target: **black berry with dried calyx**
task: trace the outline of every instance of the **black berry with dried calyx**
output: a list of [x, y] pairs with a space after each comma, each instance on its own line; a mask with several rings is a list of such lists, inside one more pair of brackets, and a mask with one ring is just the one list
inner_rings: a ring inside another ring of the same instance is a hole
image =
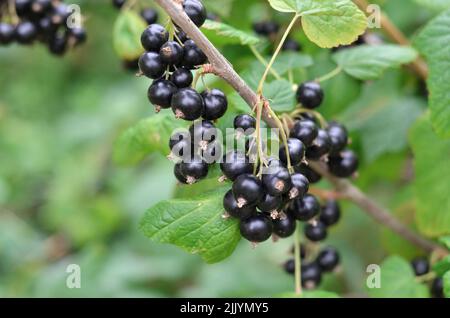
[[192, 121], [200, 118], [203, 112], [204, 106], [203, 98], [201, 96], [198, 92], [191, 88], [184, 88], [177, 91], [173, 96], [171, 102], [171, 106], [176, 118], [180, 118], [185, 120]]

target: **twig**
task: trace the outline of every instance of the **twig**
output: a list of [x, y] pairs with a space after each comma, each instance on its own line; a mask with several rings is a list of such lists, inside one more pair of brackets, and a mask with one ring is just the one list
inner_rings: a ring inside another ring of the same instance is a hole
[[[388, 36], [395, 42], [401, 45], [410, 46], [411, 44], [407, 37], [403, 33], [389, 18], [388, 16], [383, 13], [381, 13], [380, 21], [382, 30]], [[410, 64], [411, 69], [412, 69], [423, 79], [427, 79], [428, 75], [428, 66], [422, 58], [418, 57], [415, 61]], [[369, 4], [367, 0], [352, 0], [359, 6], [365, 13]]]
[[[221, 77], [231, 86], [235, 89], [252, 109], [258, 103], [259, 99], [257, 95], [243, 80], [234, 70], [232, 66], [214, 46], [193, 23], [187, 16], [179, 5], [172, 0], [155, 0], [167, 13], [174, 21], [201, 48], [208, 58], [216, 75]], [[336, 178], [329, 173], [328, 170], [318, 163], [311, 162], [311, 166], [332, 183], [336, 190], [340, 192], [349, 200], [353, 202], [374, 219], [380, 223], [386, 226], [396, 233], [417, 246], [429, 252], [437, 252], [441, 254], [448, 254], [448, 251], [441, 246], [427, 239], [412, 231], [393, 216], [387, 210], [371, 199], [359, 189], [348, 181]], [[269, 109], [265, 107], [263, 111], [263, 118], [270, 127], [277, 127], [276, 120], [268, 113]]]

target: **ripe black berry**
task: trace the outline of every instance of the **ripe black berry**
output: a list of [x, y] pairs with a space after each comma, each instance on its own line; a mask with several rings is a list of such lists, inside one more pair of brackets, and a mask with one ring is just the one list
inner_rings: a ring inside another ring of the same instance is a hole
[[153, 79], [157, 79], [161, 77], [165, 72], [168, 64], [163, 63], [159, 54], [154, 52], [147, 52], [142, 54], [138, 62], [141, 72], [146, 76]]
[[193, 89], [189, 88], [184, 88], [177, 91], [172, 97], [171, 106], [174, 113], [177, 118], [181, 118], [186, 120], [191, 121], [198, 119], [201, 115], [203, 113], [204, 105], [203, 99], [199, 93]]
[[53, 54], [58, 55], [62, 55], [66, 52], [67, 46], [67, 38], [65, 34], [61, 34], [57, 33], [58, 34], [54, 34], [50, 39], [48, 45], [49, 51]]
[[318, 135], [314, 141], [313, 141], [312, 145], [307, 148], [306, 153], [306, 157], [311, 160], [318, 160], [323, 156], [329, 153], [329, 152], [331, 148], [331, 141], [326, 131], [322, 129], [319, 129], [318, 134]]
[[158, 19], [158, 14], [156, 10], [150, 8], [146, 8], [141, 11], [141, 16], [147, 23], [149, 25], [156, 23]]
[[242, 220], [244, 220], [254, 215], [256, 215], [257, 212], [255, 206], [247, 205], [245, 205], [241, 207], [239, 207], [235, 197], [231, 189], [225, 195], [223, 201], [223, 203], [225, 211], [233, 217], [238, 218]]
[[310, 146], [318, 135], [318, 129], [315, 123], [309, 120], [301, 120], [296, 122], [291, 130], [290, 135], [291, 138], [295, 138], [300, 140], [301, 141], [302, 141], [305, 146]]
[[27, 21], [19, 23], [16, 27], [15, 32], [15, 37], [17, 41], [18, 42], [22, 44], [29, 44], [33, 42], [36, 39], [37, 35], [37, 30], [36, 26], [32, 23]]
[[7, 44], [11, 43], [14, 39], [15, 31], [15, 29], [13, 25], [5, 23], [0, 23], [0, 44]]
[[330, 172], [334, 175], [338, 177], [345, 178], [352, 176], [357, 170], [359, 164], [358, 159], [354, 152], [349, 150], [341, 152], [338, 156], [333, 156], [329, 158], [328, 165]]
[[194, 123], [190, 126], [189, 131], [190, 132], [193, 144], [197, 147], [199, 147], [204, 150], [207, 148], [208, 144], [216, 139], [218, 133], [217, 129], [211, 121], [206, 120], [202, 120]]
[[411, 263], [413, 269], [416, 276], [420, 276], [428, 273], [430, 268], [429, 267], [429, 263], [427, 259], [423, 258], [416, 258], [418, 259], [414, 259]]
[[180, 169], [181, 173], [185, 176], [188, 184], [192, 184], [206, 177], [208, 173], [208, 165], [202, 158], [195, 156], [190, 160], [188, 160], [181, 163], [181, 167]]
[[[303, 143], [299, 140], [295, 138], [289, 138], [287, 142], [291, 164], [292, 165], [294, 166], [300, 164], [304, 158], [305, 152], [305, 148]], [[284, 144], [280, 146], [279, 153], [279, 157], [281, 161], [285, 164], [287, 164], [287, 157], [285, 148]]]
[[348, 142], [348, 133], [345, 127], [337, 123], [333, 122], [334, 123], [330, 123], [326, 130], [330, 139], [331, 148], [329, 153], [336, 154], [343, 150], [347, 146]]
[[334, 248], [330, 247], [327, 247], [320, 252], [317, 257], [317, 263], [321, 269], [322, 271], [327, 272], [333, 271], [339, 263], [340, 259], [338, 252]]
[[303, 197], [304, 198], [299, 198], [293, 201], [288, 208], [288, 212], [299, 221], [308, 221], [315, 217], [320, 211], [320, 205], [315, 196], [308, 194]]
[[232, 186], [233, 192], [237, 200], [239, 206], [250, 205], [257, 204], [263, 196], [263, 187], [261, 181], [255, 176], [251, 174], [243, 174], [236, 178]]
[[274, 169], [268, 174], [264, 172], [262, 180], [263, 181], [264, 187], [267, 192], [268, 193], [274, 196], [280, 196], [286, 193], [290, 190], [292, 185], [291, 181], [291, 177], [289, 173], [288, 169], [280, 166]]
[[314, 223], [316, 224], [306, 224], [305, 227], [304, 232], [306, 237], [310, 240], [314, 242], [316, 242], [324, 240], [327, 236], [327, 230], [325, 224], [324, 224], [320, 221], [316, 222]]
[[184, 51], [182, 47], [178, 42], [174, 41], [169, 41], [162, 45], [162, 46], [159, 52], [160, 54], [161, 60], [165, 63], [171, 65], [175, 65], [180, 64], [182, 60], [184, 55]]
[[54, 26], [59, 26], [65, 23], [69, 17], [72, 12], [69, 8], [69, 6], [63, 3], [59, 3], [55, 6], [53, 6], [53, 9], [51, 13], [51, 21]]
[[269, 213], [273, 211], [277, 211], [281, 206], [282, 202], [282, 197], [280, 196], [273, 196], [267, 193], [264, 194], [264, 195], [258, 203], [257, 206], [260, 211], [263, 212]]
[[249, 241], [254, 242], [262, 242], [267, 240], [271, 236], [273, 227], [272, 222], [268, 217], [262, 214], [260, 214], [251, 217], [241, 222], [240, 227], [240, 232], [243, 237]]
[[444, 292], [443, 279], [442, 277], [438, 277], [433, 280], [431, 288], [431, 292], [434, 298], [444, 298]]
[[301, 45], [296, 41], [292, 39], [287, 39], [283, 45], [282, 47], [283, 51], [288, 51], [299, 52], [301, 49]]
[[172, 134], [172, 135], [169, 141], [169, 147], [171, 151], [172, 155], [182, 158], [186, 161], [193, 157], [194, 151], [191, 140], [191, 134], [187, 131], [179, 131]]
[[277, 236], [282, 238], [286, 238], [290, 236], [295, 232], [296, 226], [296, 220], [292, 217], [288, 215], [287, 215], [283, 218], [281, 218], [273, 220], [273, 231]]
[[188, 87], [192, 84], [193, 80], [193, 76], [191, 71], [187, 69], [183, 68], [177, 68], [172, 74], [170, 78], [170, 80], [173, 84], [179, 88], [184, 88]]
[[188, 40], [184, 42], [184, 58], [182, 64], [184, 66], [188, 68], [193, 68], [196, 66], [206, 63], [207, 59], [206, 55], [203, 52], [192, 40]]
[[69, 34], [72, 40], [73, 38], [74, 40], [74, 45], [78, 45], [83, 43], [86, 42], [87, 38], [87, 34], [85, 29], [80, 27], [75, 27], [77, 28], [72, 28], [69, 30]]
[[319, 83], [315, 82], [306, 82], [301, 84], [298, 89], [296, 94], [297, 100], [303, 107], [310, 109], [314, 109], [320, 106], [324, 98], [324, 94], [321, 88]]
[[187, 184], [187, 180], [185, 176], [182, 174], [181, 169], [181, 162], [175, 164], [174, 169], [174, 175], [179, 182], [183, 184]]
[[248, 157], [243, 153], [239, 151], [230, 151], [224, 156], [223, 161], [220, 165], [221, 170], [225, 177], [232, 181], [233, 181], [239, 176], [243, 174], [247, 174], [252, 173], [253, 169], [253, 164], [250, 162]]
[[216, 140], [212, 142], [209, 142], [205, 149], [201, 149], [200, 151], [201, 155], [205, 162], [209, 164], [213, 164], [219, 162], [223, 155], [223, 145], [217, 140]]
[[201, 27], [205, 21], [206, 19], [206, 10], [201, 1], [197, 0], [185, 0], [183, 4], [183, 8], [186, 13], [189, 17], [194, 23], [197, 27]]
[[337, 201], [333, 200], [327, 200], [324, 206], [322, 206], [320, 217], [320, 221], [326, 225], [326, 226], [330, 226], [335, 224], [339, 221], [341, 214], [340, 207]]
[[237, 129], [242, 130], [242, 133], [248, 136], [254, 133], [256, 126], [256, 119], [250, 115], [244, 114], [243, 115], [239, 115], [235, 117], [234, 122], [234, 127], [237, 131]]
[[202, 96], [205, 104], [204, 111], [202, 117], [209, 120], [215, 120], [221, 118], [225, 113], [228, 107], [228, 102], [225, 94], [221, 90], [217, 89], [213, 89], [202, 92]]
[[123, 5], [125, 4], [126, 0], [112, 0], [113, 5], [117, 8], [119, 9], [122, 8]]
[[177, 90], [176, 86], [172, 82], [163, 79], [159, 79], [154, 81], [151, 85], [148, 90], [148, 99], [155, 107], [168, 108], [171, 106], [171, 100], [173, 95]]
[[322, 272], [319, 266], [316, 262], [312, 262], [310, 263], [302, 263], [301, 268], [301, 276], [302, 286], [307, 289], [312, 289], [316, 287], [320, 284], [322, 277]]
[[164, 27], [158, 24], [152, 24], [147, 27], [144, 31], [141, 36], [141, 43], [145, 50], [150, 51], [159, 52], [163, 44], [167, 42], [169, 38], [169, 34]]
[[301, 198], [305, 196], [309, 189], [309, 182], [307, 178], [303, 174], [299, 173], [295, 173], [291, 175], [291, 184], [292, 184], [291, 188], [289, 192], [289, 199]]
[[270, 36], [275, 34], [278, 33], [279, 29], [279, 25], [275, 22], [269, 21], [262, 21], [253, 24], [253, 30], [258, 34], [264, 36]]
[[182, 42], [183, 43], [185, 43], [188, 39], [189, 41], [189, 38], [185, 32], [181, 30], [178, 30], [175, 35], [176, 35], [176, 38]]
[[320, 181], [322, 177], [321, 175], [314, 170], [309, 167], [308, 165], [304, 164], [300, 164], [294, 168], [296, 172], [300, 173], [306, 176], [310, 183], [316, 183]]
[[285, 271], [289, 274], [294, 274], [295, 272], [295, 260], [293, 259], [289, 259], [289, 260], [285, 262], [283, 266]]
[[23, 17], [29, 14], [31, 9], [31, 5], [32, 1], [30, 0], [15, 0], [15, 8], [16, 12], [19, 17]]
[[34, 0], [31, 7], [32, 11], [36, 14], [41, 15], [50, 10], [52, 6], [52, 0]]

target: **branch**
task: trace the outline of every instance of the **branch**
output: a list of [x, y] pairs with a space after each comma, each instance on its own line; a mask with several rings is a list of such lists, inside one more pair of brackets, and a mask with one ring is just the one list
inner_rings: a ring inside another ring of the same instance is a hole
[[[411, 44], [410, 42], [400, 29], [390, 20], [388, 16], [381, 12], [381, 27], [384, 32], [395, 42], [401, 45], [410, 46]], [[422, 79], [426, 80], [428, 76], [428, 66], [422, 58], [418, 57], [415, 61], [410, 64], [411, 69], [419, 75]], [[359, 7], [359, 8], [365, 12], [367, 12], [367, 8], [370, 4], [365, 0], [353, 0]]]
[[[232, 66], [228, 61], [203, 34], [194, 24], [183, 11], [181, 5], [175, 0], [155, 0], [167, 13], [171, 18], [198, 46], [207, 56], [216, 75], [224, 79], [228, 84], [234, 88], [252, 109], [259, 102], [259, 97], [243, 80], [235, 71]], [[346, 180], [342, 180], [334, 177], [321, 165], [317, 163], [311, 163], [311, 166], [332, 183], [336, 189], [342, 193], [342, 195], [357, 205], [364, 211], [377, 221], [386, 226], [396, 233], [417, 246], [429, 252], [437, 251], [442, 254], [448, 253], [444, 248], [437, 244], [422, 237], [411, 230], [395, 218], [385, 209], [369, 198], [359, 189]], [[276, 122], [272, 116], [268, 113], [268, 108], [264, 108], [263, 114], [263, 118], [270, 127], [277, 127]]]

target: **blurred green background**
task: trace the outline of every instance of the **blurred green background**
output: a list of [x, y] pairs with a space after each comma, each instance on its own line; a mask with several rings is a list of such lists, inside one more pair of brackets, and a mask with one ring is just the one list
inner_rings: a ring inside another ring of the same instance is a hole
[[[118, 13], [111, 5], [109, 0], [99, 1], [78, 1], [87, 20], [89, 42], [63, 58], [54, 58], [40, 45], [25, 48], [17, 46], [0, 47], [0, 297], [30, 296], [35, 297], [86, 297], [247, 296], [270, 296], [293, 290], [293, 279], [284, 273], [281, 264], [290, 257], [291, 242], [265, 243], [252, 250], [248, 242], [242, 242], [232, 256], [220, 264], [207, 265], [197, 256], [188, 254], [173, 246], [151, 243], [138, 229], [138, 223], [145, 210], [158, 201], [172, 197], [176, 186], [171, 163], [160, 155], [152, 155], [137, 167], [119, 167], [110, 160], [114, 141], [122, 131], [142, 118], [154, 115], [146, 97], [149, 80], [136, 78], [132, 72], [124, 70], [112, 46], [112, 28]], [[391, 71], [382, 80], [363, 84], [343, 74], [325, 84], [327, 98], [323, 111], [327, 118], [339, 118], [352, 129], [353, 147], [361, 155], [362, 163], [358, 185], [398, 213], [406, 221], [411, 221], [411, 190], [409, 185], [411, 157], [406, 137], [409, 127], [422, 112], [427, 101], [419, 95], [421, 83], [408, 72]], [[356, 207], [345, 203], [343, 220], [332, 232], [326, 243], [338, 247], [343, 260], [339, 274], [326, 276], [321, 288], [349, 295], [364, 295], [365, 271], [367, 264], [380, 262], [387, 253], [397, 253], [409, 258], [418, 255], [418, 251], [393, 234], [384, 231]], [[211, 1], [205, 1], [211, 10], [221, 14], [225, 21], [237, 27], [250, 30], [252, 20], [261, 20], [273, 16], [264, 0]], [[390, 1], [383, 7], [405, 32], [410, 35], [431, 15], [413, 4], [405, 6], [396, 1]], [[328, 52], [309, 44], [298, 31], [295, 37], [302, 41], [305, 51], [313, 56], [317, 65], [296, 75], [299, 79], [324, 74], [332, 69]], [[226, 46], [221, 49], [241, 72], [254, 59], [248, 49], [237, 46]], [[66, 289], [66, 266], [73, 263], [81, 265], [82, 289]], [[285, 24], [287, 16], [273, 15], [277, 21]], [[400, 121], [405, 125], [386, 125], [386, 121]], [[223, 83], [217, 81], [216, 86], [229, 90]]]

